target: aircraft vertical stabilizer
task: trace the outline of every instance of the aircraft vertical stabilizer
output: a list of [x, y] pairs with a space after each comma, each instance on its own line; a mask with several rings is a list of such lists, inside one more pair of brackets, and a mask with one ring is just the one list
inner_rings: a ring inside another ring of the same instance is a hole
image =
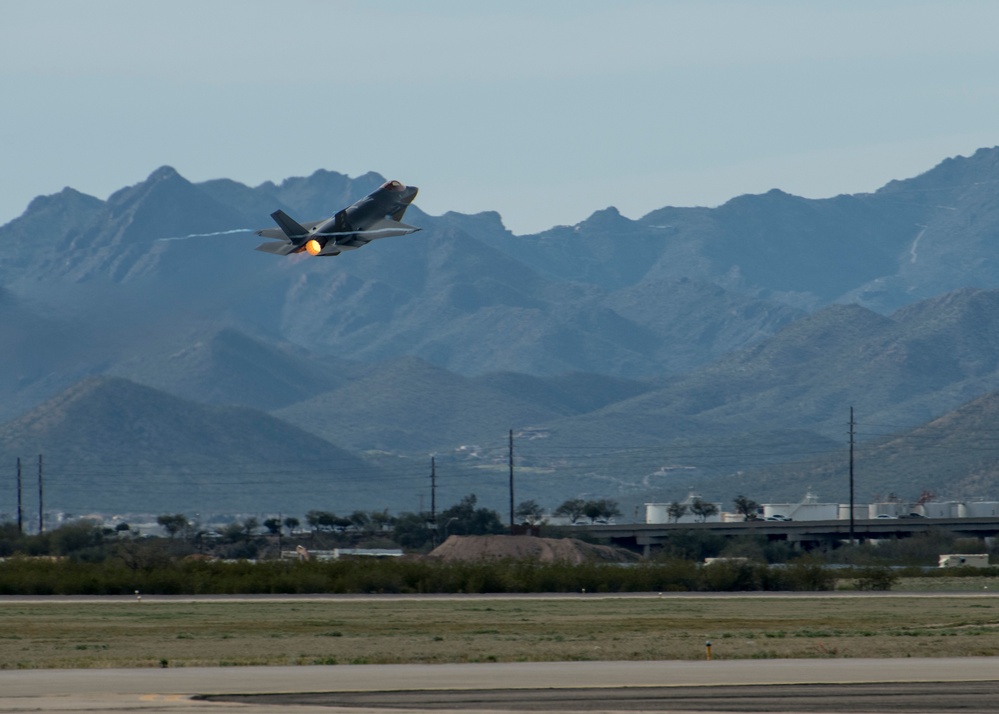
[[296, 238], [308, 235], [309, 231], [281, 210], [277, 210], [271, 214], [272, 218], [289, 238]]

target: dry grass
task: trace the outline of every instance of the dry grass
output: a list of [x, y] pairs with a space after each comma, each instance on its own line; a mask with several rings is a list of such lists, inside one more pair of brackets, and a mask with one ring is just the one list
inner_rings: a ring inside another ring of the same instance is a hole
[[677, 598], [400, 600], [368, 601], [332, 600], [281, 602], [135, 602], [0, 604], [0, 668], [215, 666], [311, 664], [587, 660], [699, 659], [705, 657], [705, 641], [710, 639], [714, 658], [918, 657], [931, 656], [999, 655], [999, 601], [989, 596], [952, 598], [835, 598], [818, 596], [803, 598], [771, 597]]

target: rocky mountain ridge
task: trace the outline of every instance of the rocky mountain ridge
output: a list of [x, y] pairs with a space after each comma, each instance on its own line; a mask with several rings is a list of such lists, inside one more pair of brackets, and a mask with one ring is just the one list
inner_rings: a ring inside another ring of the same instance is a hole
[[[317, 447], [368, 453], [366, 467], [385, 468], [382, 457], [423, 460], [428, 453], [452, 454], [463, 484], [482, 490], [476, 477], [502, 466], [501, 444], [509, 427], [530, 437], [519, 458], [537, 473], [535, 492], [657, 499], [690, 487], [722, 492], [756, 469], [833, 447], [843, 439], [845, 410], [853, 405], [864, 419], [905, 431], [999, 388], [996, 363], [999, 334], [999, 149], [982, 149], [972, 156], [949, 159], [918, 177], [893, 182], [874, 193], [812, 201], [780, 192], [738, 197], [717, 208], [662, 208], [634, 221], [607, 207], [576, 226], [559, 226], [534, 236], [513, 236], [495, 213], [427, 215], [414, 206], [406, 219], [425, 230], [411, 237], [388, 239], [335, 259], [279, 258], [253, 251], [254, 237], [241, 229], [261, 227], [276, 207], [304, 220], [328, 215], [382, 183], [377, 173], [352, 179], [329, 171], [250, 188], [226, 179], [193, 184], [167, 166], [103, 201], [69, 190], [34, 200], [24, 215], [0, 228], [0, 418], [10, 430], [3, 458], [56, 448], [55, 431], [38, 443], [26, 437], [20, 417], [94, 376], [118, 376], [186, 400], [170, 409], [238, 405], [287, 420]], [[121, 428], [94, 402], [84, 420], [103, 425], [105, 436], [90, 440], [94, 460], [118, 458], [102, 448]], [[177, 433], [174, 449], [184, 451], [191, 436]]]

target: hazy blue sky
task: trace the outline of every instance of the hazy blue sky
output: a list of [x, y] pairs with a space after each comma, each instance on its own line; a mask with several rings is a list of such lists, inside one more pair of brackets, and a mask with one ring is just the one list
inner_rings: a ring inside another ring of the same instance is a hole
[[[0, 89], [4, 98], [0, 118], [0, 224], [20, 215], [33, 197], [70, 187], [103, 198], [167, 163], [193, 182], [224, 176], [252, 185], [329, 168], [355, 177], [370, 170], [422, 187], [418, 205], [428, 212], [497, 210], [515, 233], [526, 233], [579, 221], [611, 204], [632, 218], [666, 205], [717, 205], [739, 194], [763, 192], [774, 187], [809, 198], [875, 190], [889, 180], [917, 175], [947, 157], [999, 144], [999, 3], [982, 1], [652, 1], [380, 0], [365, 2], [302, 0], [174, 0], [148, 3], [131, 0], [5, 0], [0, 3]], [[273, 207], [261, 206], [261, 226]]]

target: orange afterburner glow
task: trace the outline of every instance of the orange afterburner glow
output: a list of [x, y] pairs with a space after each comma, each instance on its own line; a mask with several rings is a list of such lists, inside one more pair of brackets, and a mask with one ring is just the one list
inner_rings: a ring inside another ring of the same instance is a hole
[[308, 253], [314, 256], [318, 255], [321, 251], [323, 247], [316, 239], [310, 239], [306, 244], [306, 249]]

